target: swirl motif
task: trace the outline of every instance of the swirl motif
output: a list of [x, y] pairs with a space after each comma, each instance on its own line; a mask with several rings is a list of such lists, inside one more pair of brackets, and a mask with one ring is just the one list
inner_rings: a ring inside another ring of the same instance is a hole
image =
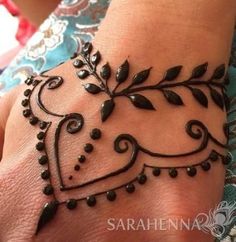
[[55, 113], [47, 109], [43, 103], [41, 97], [43, 91], [46, 86], [48, 90], [53, 90], [60, 87], [63, 83], [64, 80], [63, 79], [61, 76], [51, 76], [42, 84], [37, 95], [37, 103], [38, 105], [44, 112], [53, 116], [60, 117], [64, 117], [64, 115]]
[[64, 124], [68, 121], [69, 121], [66, 126], [67, 133], [74, 134], [78, 132], [82, 129], [84, 122], [83, 116], [80, 114], [76, 113], [72, 113], [67, 115], [59, 122], [55, 134], [54, 147], [54, 151], [56, 159], [57, 168], [60, 184], [60, 185], [62, 189], [64, 188], [64, 184], [63, 179], [61, 173], [60, 163], [59, 150], [59, 143], [61, 131]]
[[[181, 86], [189, 89], [194, 97], [200, 105], [207, 109], [209, 101], [203, 91], [195, 87], [199, 85], [206, 85], [210, 88], [211, 96], [216, 105], [224, 110], [223, 93], [223, 82], [216, 82], [223, 77], [225, 69], [224, 65], [219, 66], [214, 72], [208, 84], [204, 81], [194, 80], [204, 75], [207, 69], [207, 64], [200, 65], [194, 69], [192, 74], [188, 80], [181, 82], [169, 82], [176, 79], [179, 74], [182, 67], [178, 66], [168, 69], [162, 81], [152, 86], [148, 86], [132, 87], [144, 83], [147, 79], [151, 68], [143, 71], [134, 76], [133, 80], [129, 87], [120, 91], [116, 91], [120, 84], [127, 79], [129, 71], [129, 64], [127, 61], [119, 67], [116, 76], [117, 85], [112, 92], [108, 89], [107, 82], [111, 75], [111, 70], [108, 64], [104, 65], [100, 73], [101, 77], [97, 74], [96, 69], [101, 57], [99, 52], [96, 53], [89, 59], [92, 46], [88, 44], [83, 47], [84, 58], [83, 61], [76, 59], [74, 65], [77, 69], [87, 64], [88, 69], [81, 70], [77, 73], [81, 80], [92, 74], [99, 82], [100, 87], [90, 82], [84, 86], [89, 93], [96, 94], [100, 92], [106, 92], [110, 98], [103, 103], [101, 111], [103, 123], [112, 112], [115, 106], [114, 97], [124, 96], [128, 97], [134, 106], [141, 109], [156, 110], [151, 102], [145, 97], [136, 93], [137, 91], [152, 90], [156, 90], [161, 91], [168, 102], [174, 105], [184, 105], [180, 95], [168, 89]], [[129, 171], [135, 164], [138, 160], [138, 154], [141, 152], [155, 158], [171, 158], [191, 156], [206, 149], [210, 141], [219, 147], [225, 148], [227, 144], [224, 144], [212, 136], [205, 125], [201, 121], [195, 120], [188, 121], [185, 126], [185, 132], [191, 138], [199, 141], [197, 148], [180, 153], [173, 153], [167, 154], [159, 152], [154, 152], [140, 145], [134, 136], [127, 134], [121, 134], [116, 137], [113, 144], [113, 150], [120, 155], [130, 151], [130, 155], [125, 165], [107, 174], [92, 179], [86, 182], [69, 186], [64, 183], [61, 170], [61, 165], [59, 145], [61, 138], [61, 133], [65, 127], [66, 132], [73, 135], [81, 131], [84, 125], [84, 119], [82, 115], [78, 113], [62, 114], [55, 113], [47, 108], [42, 100], [42, 94], [45, 89], [54, 90], [60, 87], [65, 80], [59, 76], [48, 76], [43, 73], [41, 76], [47, 79], [40, 85], [37, 95], [37, 103], [39, 108], [44, 112], [49, 115], [60, 118], [55, 131], [54, 142], [54, 153], [56, 160], [56, 165], [61, 192], [80, 188], [100, 182]], [[71, 209], [79, 201], [85, 200], [89, 201], [88, 205], [96, 203], [95, 197], [109, 193], [108, 200], [114, 199], [114, 194], [117, 189], [124, 188], [130, 193], [134, 191], [134, 181], [144, 185], [147, 178], [145, 172], [146, 168], [153, 169], [153, 176], [160, 176], [160, 169], [169, 171], [169, 175], [173, 178], [178, 175], [177, 169], [184, 169], [189, 177], [194, 177], [197, 173], [198, 166], [207, 172], [211, 167], [210, 161], [216, 161], [221, 159], [223, 164], [230, 162], [230, 158], [212, 149], [206, 158], [198, 162], [190, 165], [158, 167], [143, 163], [140, 173], [135, 175], [133, 179], [121, 185], [112, 187], [110, 191], [103, 191], [83, 197], [69, 199], [69, 206], [67, 201], [59, 201], [54, 194], [50, 176], [50, 164], [45, 143], [47, 132], [51, 126], [52, 122], [47, 122], [38, 118], [34, 113], [31, 107], [31, 95], [35, 88], [43, 80], [34, 80], [31, 77], [26, 84], [33, 85], [33, 89], [28, 89], [24, 92], [25, 98], [22, 102], [22, 106], [29, 107], [23, 111], [23, 115], [28, 118], [31, 125], [39, 124], [41, 131], [37, 136], [38, 142], [35, 149], [45, 153], [39, 159], [39, 164], [44, 165], [48, 163], [48, 168], [43, 171], [43, 179], [48, 179], [49, 183], [44, 187], [44, 194], [49, 196], [52, 195], [51, 200], [43, 209], [39, 222], [37, 232], [49, 221], [53, 218], [59, 205], [63, 204], [67, 204], [67, 208]], [[215, 231], [220, 231], [220, 225], [214, 227]], [[213, 88], [220, 88], [221, 94]]]
[[[139, 146], [135, 138], [128, 134], [122, 134], [118, 136], [114, 142], [114, 150], [118, 153], [124, 153], [128, 151], [129, 147], [128, 143], [130, 143], [132, 147], [132, 151], [131, 156], [129, 160], [126, 165], [112, 172], [100, 177], [96, 178], [84, 183], [73, 186], [64, 186], [62, 182], [61, 185], [61, 191], [70, 190], [77, 188], [85, 187], [86, 186], [107, 179], [111, 177], [116, 176], [130, 169], [134, 164], [137, 158], [138, 153], [139, 149]], [[60, 181], [62, 181], [61, 172], [60, 174], [60, 169], [58, 169], [59, 177], [61, 177]], [[125, 147], [121, 147], [121, 142], [125, 142]], [[55, 150], [56, 153], [55, 153], [59, 160], [58, 150]], [[59, 163], [58, 161], [58, 167], [60, 164]]]

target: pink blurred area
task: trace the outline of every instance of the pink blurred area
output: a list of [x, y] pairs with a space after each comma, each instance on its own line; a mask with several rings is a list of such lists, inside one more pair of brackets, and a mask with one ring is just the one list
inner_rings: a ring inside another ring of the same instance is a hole
[[28, 20], [20, 15], [19, 11], [16, 7], [11, 0], [0, 0], [0, 24], [1, 22], [0, 29], [0, 70], [6, 67], [17, 54], [20, 50], [27, 42], [28, 40], [37, 29], [31, 24], [30, 24]]

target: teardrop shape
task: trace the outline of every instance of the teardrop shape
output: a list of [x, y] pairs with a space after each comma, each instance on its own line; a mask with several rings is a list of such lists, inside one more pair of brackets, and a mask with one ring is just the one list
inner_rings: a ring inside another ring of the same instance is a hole
[[201, 90], [197, 88], [192, 88], [191, 90], [194, 97], [199, 103], [200, 104], [205, 107], [207, 108], [208, 106], [208, 101], [207, 97], [202, 90]]
[[179, 75], [182, 68], [182, 66], [180, 65], [178, 66], [176, 66], [171, 68], [167, 70], [163, 78], [163, 82], [164, 80], [168, 81], [171, 81], [177, 78], [178, 74]]
[[146, 81], [149, 76], [151, 68], [144, 70], [136, 74], [133, 78], [132, 83], [135, 85], [137, 85], [142, 83]]
[[220, 79], [224, 77], [225, 73], [225, 64], [222, 64], [216, 68], [213, 74], [212, 79]]
[[224, 83], [225, 85], [229, 85], [230, 83], [230, 79], [228, 74], [227, 72], [224, 78]]
[[40, 216], [37, 227], [36, 232], [36, 234], [49, 222], [53, 219], [57, 211], [59, 203], [57, 202], [59, 201], [52, 201], [50, 202], [45, 204], [45, 205]]
[[102, 91], [100, 87], [92, 83], [88, 83], [84, 85], [85, 90], [88, 92], [92, 94], [97, 94], [101, 92]]
[[145, 97], [139, 94], [133, 94], [128, 96], [135, 107], [143, 109], [154, 110], [155, 110], [155, 109], [151, 102]]
[[230, 106], [230, 100], [228, 96], [224, 93], [223, 94], [224, 104], [227, 112], [228, 110], [229, 112]]
[[207, 62], [205, 63], [200, 65], [194, 68], [192, 72], [191, 79], [198, 78], [202, 77], [206, 72], [207, 70], [208, 64]]
[[92, 49], [92, 44], [90, 42], [86, 42], [86, 44], [85, 42], [82, 48], [83, 53], [87, 54], [91, 53]]
[[95, 64], [96, 65], [100, 62], [101, 58], [101, 55], [99, 51], [97, 51], [91, 58], [91, 63]]
[[216, 90], [212, 88], [211, 87], [210, 92], [211, 96], [215, 104], [221, 108], [222, 109], [224, 109], [224, 102], [223, 98], [220, 93]]
[[113, 100], [114, 99], [111, 99], [104, 101], [101, 107], [101, 116], [102, 122], [106, 121], [107, 119], [111, 114], [115, 106], [115, 104]]
[[230, 124], [226, 123], [223, 125], [223, 130], [225, 135], [228, 140], [229, 138], [230, 130], [229, 129], [229, 125]]
[[88, 70], [83, 70], [85, 69], [79, 71], [78, 70], [77, 75], [80, 79], [84, 79], [90, 75], [88, 74], [90, 74]]
[[100, 76], [105, 80], [108, 80], [110, 78], [111, 74], [111, 69], [109, 65], [109, 63], [107, 63], [103, 66], [102, 67], [102, 68], [100, 72]]
[[73, 62], [73, 66], [77, 68], [81, 68], [84, 64], [84, 62], [82, 60], [78, 59], [77, 59]]
[[175, 105], [183, 105], [183, 102], [180, 96], [176, 93], [170, 90], [163, 90], [164, 95], [168, 102]]
[[129, 72], [129, 64], [127, 60], [118, 68], [116, 75], [116, 80], [118, 83], [122, 83], [123, 82], [128, 78]]

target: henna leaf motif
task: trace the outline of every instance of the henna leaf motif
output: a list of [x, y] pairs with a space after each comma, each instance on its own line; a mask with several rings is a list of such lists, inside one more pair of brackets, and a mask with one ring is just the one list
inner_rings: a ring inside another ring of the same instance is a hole
[[110, 99], [105, 101], [104, 101], [101, 107], [101, 116], [102, 122], [107, 121], [105, 120], [109, 117], [113, 110], [115, 106], [115, 104], [113, 100], [114, 99]]
[[84, 86], [85, 90], [90, 93], [93, 94], [97, 94], [101, 92], [102, 90], [100, 87], [92, 83], [86, 83]]
[[222, 64], [216, 68], [213, 74], [212, 79], [219, 79], [223, 78], [223, 77], [225, 74], [225, 64]]
[[81, 79], [84, 79], [90, 75], [89, 71], [84, 69], [81, 70], [77, 72], [77, 76]]
[[[102, 104], [101, 111], [102, 121], [105, 121], [113, 111], [115, 105], [114, 100], [119, 97], [128, 97], [134, 106], [143, 109], [155, 110], [155, 109], [151, 101], [145, 96], [139, 94], [139, 92], [149, 90], [157, 90], [162, 92], [166, 100], [171, 104], [180, 106], [185, 104], [184, 103], [181, 96], [171, 88], [185, 87], [190, 90], [195, 100], [202, 106], [206, 108], [208, 107], [209, 98], [202, 89], [197, 87], [206, 86], [209, 88], [211, 97], [215, 104], [222, 109], [229, 109], [229, 103], [224, 93], [224, 84], [227, 84], [227, 79], [219, 83], [214, 80], [221, 79], [225, 74], [225, 65], [223, 64], [218, 66], [215, 70], [212, 76], [208, 81], [196, 80], [200, 78], [207, 72], [208, 67], [208, 63], [206, 62], [193, 68], [191, 75], [188, 79], [177, 82], [175, 81], [179, 76], [183, 67], [181, 64], [167, 69], [162, 80], [153, 85], [147, 85], [136, 87], [141, 84], [142, 84], [148, 80], [150, 74], [151, 68], [140, 71], [134, 75], [130, 84], [126, 88], [120, 89], [120, 84], [126, 81], [129, 76], [130, 68], [128, 60], [125, 60], [118, 68], [115, 75], [116, 84], [111, 91], [106, 81], [111, 77], [112, 70], [108, 63], [102, 66], [100, 72], [100, 76], [97, 72], [96, 67], [100, 63], [101, 57], [100, 52], [98, 51], [90, 57], [92, 47], [90, 43], [86, 43], [83, 47], [81, 54], [83, 60], [80, 60], [80, 63], [74, 63], [75, 67], [82, 67], [82, 63], [86, 65], [88, 69], [82, 69], [77, 74], [81, 79], [85, 79], [89, 75], [93, 75], [97, 80], [99, 84], [87, 83], [84, 87], [86, 91], [92, 94], [96, 94], [101, 92], [105, 92], [109, 96], [109, 100], [107, 100]], [[173, 83], [166, 83], [171, 81]]]
[[230, 75], [226, 74], [224, 79], [224, 83], [225, 85], [229, 85], [230, 81], [229, 76]]
[[216, 105], [220, 107], [222, 110], [224, 107], [224, 102], [223, 98], [220, 93], [216, 90], [212, 88], [211, 87], [210, 92], [211, 96]]
[[207, 108], [208, 106], [208, 101], [207, 97], [202, 90], [201, 90], [197, 88], [191, 88], [191, 90], [192, 94], [197, 101], [203, 106]]
[[36, 233], [37, 234], [45, 225], [46, 224], [53, 219], [57, 211], [58, 206], [58, 202], [56, 201], [52, 201], [50, 202], [45, 204], [44, 208], [43, 209], [37, 226]]
[[208, 64], [207, 62], [198, 66], [193, 69], [192, 74], [190, 79], [199, 78], [203, 76], [206, 72], [207, 70]]
[[122, 83], [123, 82], [128, 78], [129, 72], [129, 64], [127, 60], [118, 68], [116, 75], [116, 80], [118, 83]]
[[132, 84], [135, 85], [141, 84], [146, 81], [149, 76], [151, 68], [144, 70], [138, 73], [133, 77]]
[[106, 62], [106, 64], [102, 66], [100, 73], [100, 75], [104, 80], [108, 80], [110, 78], [111, 74], [111, 69], [108, 62], [107, 64]]
[[154, 110], [155, 110], [154, 106], [152, 104], [147, 98], [142, 95], [138, 94], [133, 94], [128, 96], [131, 101], [135, 107], [143, 109]]
[[223, 92], [224, 106], [225, 104], [226, 111], [229, 111], [230, 107], [230, 101], [227, 95]]
[[163, 90], [163, 93], [168, 102], [175, 105], [183, 105], [183, 102], [180, 96], [176, 93], [170, 90]]
[[91, 63], [95, 64], [96, 65], [100, 62], [101, 58], [101, 55], [99, 51], [97, 51], [91, 58]]
[[182, 68], [182, 66], [178, 65], [180, 66], [176, 66], [171, 68], [167, 70], [163, 78], [163, 81], [171, 81], [175, 79], [179, 75]]
[[83, 46], [82, 48], [82, 52], [86, 54], [90, 54], [92, 50], [92, 44], [90, 42], [86, 42]]

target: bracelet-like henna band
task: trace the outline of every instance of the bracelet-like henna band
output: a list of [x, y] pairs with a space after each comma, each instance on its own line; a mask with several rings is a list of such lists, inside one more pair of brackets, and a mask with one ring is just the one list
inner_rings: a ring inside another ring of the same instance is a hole
[[[65, 185], [65, 178], [62, 176], [60, 164], [59, 144], [61, 132], [65, 125], [68, 134], [74, 134], [80, 132], [84, 125], [85, 119], [80, 113], [59, 114], [47, 109], [43, 102], [41, 95], [45, 88], [49, 90], [53, 90], [59, 87], [63, 84], [64, 80], [61, 76], [49, 76], [44, 73], [37, 77], [30, 77], [25, 81], [29, 88], [24, 91], [24, 98], [22, 102], [23, 109], [23, 116], [26, 117], [31, 125], [38, 125], [40, 130], [37, 135], [37, 142], [34, 148], [40, 152], [38, 162], [44, 169], [40, 176], [47, 183], [43, 189], [44, 194], [51, 197], [51, 202], [46, 203], [41, 214], [36, 231], [36, 235], [55, 215], [60, 204], [64, 205], [71, 210], [76, 208], [78, 203], [85, 201], [89, 207], [95, 206], [99, 196], [106, 196], [108, 201], [114, 201], [117, 195], [116, 191], [120, 189], [124, 189], [129, 193], [133, 193], [137, 184], [144, 185], [147, 179], [146, 170], [151, 168], [153, 176], [158, 177], [166, 171], [171, 179], [179, 176], [179, 170], [185, 170], [187, 176], [192, 177], [196, 176], [199, 168], [207, 172], [215, 162], [221, 162], [226, 165], [231, 162], [231, 157], [229, 154], [225, 155], [214, 149], [210, 150], [209, 154], [203, 159], [197, 162], [191, 164], [178, 166], [152, 166], [147, 163], [143, 163], [142, 170], [131, 180], [119, 186], [97, 193], [88, 194], [86, 197], [72, 198], [61, 201], [55, 196], [54, 189], [51, 178], [50, 161], [47, 151], [46, 142], [47, 133], [53, 123], [42, 120], [36, 116], [31, 106], [31, 96], [35, 89], [37, 90], [36, 96], [38, 107], [45, 113], [59, 118], [54, 137], [54, 148], [55, 160], [61, 193], [69, 190], [78, 189], [115, 176], [127, 172], [136, 163], [139, 153], [144, 153], [155, 158], [165, 158], [188, 157], [201, 152], [207, 148], [210, 142], [221, 148], [226, 148], [227, 144], [224, 144], [219, 141], [210, 133], [205, 125], [200, 120], [187, 120], [185, 129], [188, 136], [195, 140], [199, 140], [199, 145], [195, 149], [175, 154], [165, 154], [150, 150], [140, 145], [138, 140], [130, 134], [121, 134], [114, 138], [114, 151], [118, 153], [126, 153], [129, 149], [129, 143], [132, 148], [131, 156], [124, 166], [110, 173], [83, 183], [71, 186]], [[208, 108], [208, 97], [199, 87], [204, 86], [208, 88], [213, 101], [221, 110], [228, 109], [229, 103], [225, 91], [226, 80], [221, 81], [225, 75], [225, 64], [217, 66], [210, 79], [204, 81], [201, 79], [207, 71], [208, 64], [204, 63], [194, 68], [189, 78], [180, 82], [175, 81], [181, 71], [182, 66], [178, 65], [167, 70], [163, 78], [154, 85], [143, 85], [148, 79], [151, 68], [146, 69], [134, 75], [128, 87], [118, 91], [118, 88], [123, 82], [128, 81], [129, 73], [129, 62], [126, 60], [116, 71], [115, 80], [117, 84], [113, 90], [109, 89], [108, 81], [111, 77], [112, 70], [108, 63], [102, 66], [100, 72], [97, 71], [97, 66], [101, 60], [101, 56], [98, 51], [92, 55], [92, 47], [91, 43], [85, 43], [80, 54], [73, 57], [73, 65], [77, 70], [77, 75], [82, 81], [91, 75], [96, 79], [97, 84], [89, 83], [83, 84], [85, 90], [90, 94], [97, 95], [102, 92], [107, 94], [107, 98], [101, 105], [101, 119], [104, 123], [111, 115], [115, 107], [115, 99], [123, 97], [128, 98], [135, 108], [150, 110], [150, 112], [157, 112], [157, 109], [148, 98], [143, 95], [139, 94], [140, 91], [151, 90], [160, 92], [170, 105], [182, 106], [184, 103], [181, 96], [172, 88], [183, 87], [190, 91], [197, 103], [204, 108]], [[89, 142], [84, 145], [84, 153], [78, 157], [78, 162], [73, 169], [77, 172], [86, 160], [86, 154], [93, 152], [94, 146], [93, 142], [102, 138], [102, 130], [95, 128], [90, 131], [88, 136]], [[228, 139], [228, 132], [227, 125], [224, 125], [224, 133]], [[72, 174], [68, 179], [73, 179]]]

